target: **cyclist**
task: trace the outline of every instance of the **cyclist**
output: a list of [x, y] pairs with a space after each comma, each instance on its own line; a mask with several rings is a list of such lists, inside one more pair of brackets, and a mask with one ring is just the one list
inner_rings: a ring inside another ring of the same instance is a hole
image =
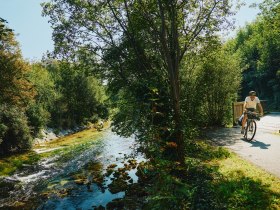
[[254, 91], [250, 91], [248, 96], [245, 98], [243, 110], [244, 110], [244, 116], [242, 122], [242, 124], [241, 133], [244, 134], [244, 129], [247, 118], [246, 110], [247, 111], [255, 112], [258, 105], [258, 108], [260, 112], [260, 116], [264, 115], [263, 114], [263, 109], [259, 99], [256, 95], [256, 92]]

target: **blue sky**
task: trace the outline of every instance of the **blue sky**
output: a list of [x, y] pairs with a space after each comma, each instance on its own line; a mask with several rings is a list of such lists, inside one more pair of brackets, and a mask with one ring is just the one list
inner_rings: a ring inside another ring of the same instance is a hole
[[237, 13], [235, 17], [236, 19], [237, 28], [245, 26], [247, 22], [251, 22], [256, 19], [257, 14], [259, 13], [259, 9], [255, 8], [250, 8], [248, 7], [254, 3], [261, 3], [264, 1], [262, 0], [246, 0], [246, 5], [242, 7], [241, 8], [238, 13]]
[[[47, 18], [41, 16], [41, 9], [40, 3], [45, 0], [0, 0], [0, 17], [6, 19], [10, 28], [14, 29], [14, 30], [17, 35], [17, 39], [20, 43], [23, 55], [24, 58], [32, 60], [40, 60], [42, 56], [47, 50], [52, 51], [53, 49], [53, 42], [51, 36], [52, 30]], [[263, 0], [246, 0], [247, 5], [240, 10], [235, 17], [236, 21], [237, 27], [241, 27], [245, 25], [245, 23], [253, 21], [256, 17], [258, 10], [250, 8], [247, 6], [253, 3], [259, 3]], [[231, 36], [235, 33], [233, 32]]]
[[28, 59], [33, 60], [40, 60], [42, 56], [47, 50], [53, 51], [52, 30], [49, 23], [47, 18], [41, 16], [42, 9], [40, 4], [44, 0], [0, 0], [0, 17], [8, 21], [8, 25], [17, 34], [17, 39], [20, 43], [23, 56]]

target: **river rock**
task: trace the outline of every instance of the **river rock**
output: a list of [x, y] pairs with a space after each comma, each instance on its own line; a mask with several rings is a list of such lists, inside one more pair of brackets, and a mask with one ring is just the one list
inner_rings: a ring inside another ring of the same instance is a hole
[[111, 169], [109, 168], [114, 168], [118, 165], [116, 164], [111, 164], [106, 168]]
[[108, 171], [106, 172], [105, 176], [109, 177], [114, 171], [114, 170], [110, 168], [106, 170]]
[[96, 183], [97, 184], [102, 184], [104, 181], [104, 177], [100, 174], [94, 178], [93, 179], [92, 181]]
[[42, 195], [41, 196], [46, 199], [49, 198], [50, 192], [44, 192], [40, 194]]
[[137, 163], [138, 162], [134, 159], [131, 159], [127, 161], [132, 165], [136, 165]]
[[124, 208], [124, 203], [123, 199], [117, 198], [119, 199], [115, 199], [107, 204], [106, 207], [106, 209], [111, 210], [116, 210], [120, 209], [120, 210]]
[[25, 206], [25, 203], [18, 201], [17, 201], [13, 204], [16, 209], [19, 209]]
[[133, 179], [131, 178], [127, 181], [131, 184], [133, 183]]
[[74, 181], [75, 183], [79, 185], [83, 185], [85, 182], [85, 180], [83, 179], [78, 179]]
[[114, 194], [120, 192], [125, 191], [128, 187], [128, 185], [126, 181], [122, 179], [116, 179], [114, 180], [113, 180], [111, 184], [108, 185], [109, 189], [110, 192]]
[[5, 198], [10, 196], [9, 192], [14, 190], [15, 188], [16, 183], [18, 183], [18, 180], [8, 179], [10, 178], [6, 178], [4, 179], [0, 179], [0, 196], [1, 198]]
[[[101, 204], [100, 206], [94, 208], [94, 210], [105, 210], [105, 206], [104, 208]], [[93, 205], [93, 207], [94, 207], [94, 206]]]
[[135, 184], [131, 184], [126, 191], [126, 196], [128, 197], [132, 197], [134, 196], [139, 197], [143, 197], [148, 195], [148, 193], [146, 191], [144, 186], [138, 183], [133, 183]]

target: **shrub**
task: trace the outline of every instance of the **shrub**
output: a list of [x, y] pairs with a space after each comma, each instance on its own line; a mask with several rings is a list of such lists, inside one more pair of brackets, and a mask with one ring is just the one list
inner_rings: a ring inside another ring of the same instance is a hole
[[31, 148], [31, 139], [30, 130], [28, 126], [28, 123], [27, 118], [22, 110], [14, 106], [0, 105], [0, 155], [8, 154], [11, 153], [16, 152], [20, 152]]
[[33, 104], [27, 109], [26, 114], [28, 118], [29, 124], [32, 129], [32, 134], [35, 138], [37, 136], [40, 130], [40, 129], [45, 128], [50, 119], [50, 114], [48, 111], [38, 104]]

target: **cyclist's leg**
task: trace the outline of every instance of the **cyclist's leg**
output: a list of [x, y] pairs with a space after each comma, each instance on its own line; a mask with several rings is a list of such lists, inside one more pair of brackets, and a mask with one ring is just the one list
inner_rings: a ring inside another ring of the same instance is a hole
[[244, 114], [244, 116], [242, 120], [242, 125], [241, 132], [243, 135], [245, 126], [247, 119], [247, 114]]

